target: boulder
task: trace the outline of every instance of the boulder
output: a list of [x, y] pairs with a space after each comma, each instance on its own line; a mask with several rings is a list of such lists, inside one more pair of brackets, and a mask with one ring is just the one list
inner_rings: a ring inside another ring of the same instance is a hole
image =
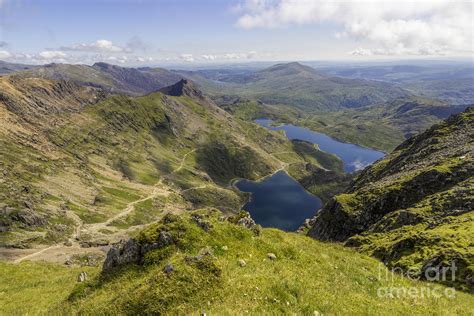
[[275, 254], [273, 253], [268, 253], [267, 256], [270, 260], [276, 260], [277, 258]]
[[174, 266], [172, 264], [168, 264], [164, 267], [163, 272], [166, 272], [164, 273], [168, 274], [174, 271]]
[[35, 226], [37, 227], [46, 225], [47, 221], [44, 217], [40, 215], [35, 213], [33, 210], [29, 209], [23, 209], [19, 211], [18, 212], [18, 213], [12, 216], [14, 220], [16, 220], [28, 226]]
[[78, 276], [77, 280], [78, 282], [82, 282], [86, 281], [88, 277], [87, 273], [83, 271], [84, 272], [81, 272]]
[[136, 239], [131, 238], [127, 241], [123, 242], [123, 241], [113, 246], [108, 252], [105, 260], [103, 266], [103, 271], [105, 272], [109, 271], [115, 267], [126, 264], [133, 263], [137, 264], [140, 263], [142, 256], [141, 250], [141, 246]]

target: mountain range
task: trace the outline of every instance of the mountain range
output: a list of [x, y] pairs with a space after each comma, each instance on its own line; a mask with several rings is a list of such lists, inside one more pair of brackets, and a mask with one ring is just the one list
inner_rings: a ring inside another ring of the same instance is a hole
[[101, 88], [107, 92], [131, 95], [142, 95], [150, 93], [179, 81], [183, 77], [162, 68], [143, 68], [139, 69], [126, 67], [122, 67], [101, 62], [97, 62], [91, 66], [83, 65], [59, 64], [51, 64], [31, 68], [16, 73], [13, 75], [24, 78], [40, 78], [71, 81], [78, 84]]
[[207, 73], [200, 71], [179, 72], [184, 76], [191, 78], [207, 93], [216, 98], [226, 95], [260, 100], [265, 103], [288, 105], [303, 109], [332, 111], [347, 108], [354, 108], [387, 101], [410, 94], [406, 91], [388, 83], [358, 79], [346, 79], [338, 77], [333, 77], [317, 72], [316, 69], [294, 62], [285, 64], [279, 64], [244, 75], [238, 74], [233, 79], [229, 78], [224, 82], [216, 82], [203, 77]]

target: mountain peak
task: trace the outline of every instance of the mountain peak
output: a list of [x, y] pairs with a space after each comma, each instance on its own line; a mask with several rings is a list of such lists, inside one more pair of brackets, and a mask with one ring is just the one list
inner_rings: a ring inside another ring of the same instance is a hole
[[104, 70], [116, 68], [122, 68], [122, 67], [111, 64], [110, 64], [103, 62], [97, 62], [93, 64], [92, 67], [93, 68], [101, 70]]
[[195, 86], [192, 82], [186, 79], [181, 79], [181, 80], [174, 84], [163, 88], [158, 91], [161, 92], [167, 95], [174, 96], [178, 96], [187, 95], [187, 96], [203, 98], [203, 95], [201, 91], [197, 88]]
[[297, 62], [292, 62], [288, 63], [282, 63], [271, 66], [260, 71], [260, 74], [269, 74], [281, 76], [299, 75], [303, 75], [310, 76], [314, 78], [321, 78], [325, 77], [320, 74], [314, 69], [308, 66], [301, 64]]

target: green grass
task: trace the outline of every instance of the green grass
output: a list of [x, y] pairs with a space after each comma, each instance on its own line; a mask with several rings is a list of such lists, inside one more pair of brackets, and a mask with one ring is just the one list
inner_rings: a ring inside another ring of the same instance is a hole
[[305, 161], [324, 168], [328, 170], [337, 171], [335, 172], [342, 173], [343, 171], [343, 163], [341, 159], [335, 155], [322, 151], [315, 145], [311, 143], [297, 140], [292, 141], [294, 151], [300, 155]]
[[129, 214], [123, 218], [118, 219], [112, 222], [111, 225], [120, 228], [127, 228], [133, 226], [147, 224], [151, 222], [156, 221], [159, 216], [163, 213], [166, 202], [166, 197], [158, 197], [154, 199], [148, 199], [138, 203], [134, 205], [134, 210]]
[[128, 190], [123, 190], [116, 188], [106, 187], [102, 187], [102, 190], [117, 198], [123, 199], [124, 200], [128, 202], [132, 202], [139, 199], [140, 197], [139, 195], [132, 193]]
[[457, 108], [436, 100], [418, 97], [404, 97], [385, 103], [381, 103], [354, 109], [341, 109], [335, 108], [323, 111], [312, 108], [285, 105], [280, 103], [272, 105], [260, 103], [253, 101], [245, 101], [229, 104], [223, 104], [222, 107], [238, 118], [249, 121], [259, 118], [269, 118], [279, 122], [284, 122], [306, 127], [313, 130], [324, 133], [339, 140], [389, 152], [409, 136], [422, 132], [434, 124], [440, 121], [439, 113], [449, 113]]
[[81, 271], [86, 271], [90, 277], [98, 273], [97, 268], [84, 267], [80, 268], [70, 268], [53, 264], [25, 262], [20, 264], [11, 264], [0, 262], [0, 315], [33, 315], [46, 314], [66, 299], [75, 286], [77, 281], [77, 277]]
[[183, 197], [188, 201], [192, 203], [194, 208], [199, 209], [197, 208], [211, 207], [219, 209], [224, 212], [234, 212], [234, 210], [238, 210], [243, 203], [243, 197], [239, 195], [239, 193], [226, 189], [222, 189], [215, 186], [210, 186], [202, 188], [190, 189], [183, 193]]
[[67, 204], [68, 208], [81, 218], [81, 220], [88, 224], [92, 223], [96, 223], [104, 221], [108, 218], [107, 217], [106, 215], [99, 212], [93, 211], [77, 205], [72, 202], [68, 202]]
[[[274, 229], [262, 229], [260, 236], [249, 230], [226, 221], [218, 221], [219, 212], [200, 212], [202, 220], [210, 223], [211, 228], [207, 233], [189, 215], [182, 217], [168, 217], [167, 224], [159, 223], [151, 226], [137, 236], [141, 243], [155, 242], [159, 231], [166, 230], [173, 236], [174, 244], [148, 252], [143, 266], [130, 265], [119, 268], [106, 275], [98, 275], [93, 268], [88, 268], [92, 277], [86, 282], [78, 284], [74, 281], [79, 270], [32, 263], [17, 265], [2, 264], [3, 296], [9, 297], [7, 304], [0, 305], [0, 312], [28, 311], [32, 314], [43, 312], [53, 313], [110, 314], [192, 314], [204, 312], [209, 314], [230, 315], [249, 313], [254, 314], [312, 314], [315, 310], [325, 315], [352, 314], [382, 315], [407, 314], [415, 315], [438, 314], [468, 315], [474, 307], [472, 296], [458, 291], [455, 298], [412, 297], [408, 295], [397, 298], [378, 297], [378, 289], [387, 287], [432, 290], [444, 293], [446, 288], [430, 283], [413, 281], [391, 273], [378, 261], [350, 249], [334, 244], [322, 243], [296, 233], [287, 233]], [[163, 273], [163, 267], [169, 263], [174, 264], [174, 271], [169, 274]], [[277, 260], [269, 260], [267, 253], [275, 253]], [[237, 262], [242, 259], [247, 263], [243, 268]]]

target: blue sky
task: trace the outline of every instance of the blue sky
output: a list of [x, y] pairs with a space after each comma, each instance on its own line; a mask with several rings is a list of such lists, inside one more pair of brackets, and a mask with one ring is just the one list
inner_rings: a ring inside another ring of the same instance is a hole
[[[335, 6], [330, 0], [242, 0], [227, 1], [219, 0], [81, 0], [0, 0], [0, 59], [33, 63], [60, 62], [91, 63], [98, 60], [126, 64], [212, 63], [270, 60], [311, 60], [397, 58], [409, 57], [472, 56], [472, 2], [459, 2], [458, 7], [443, 0], [423, 1], [425, 9], [420, 10], [417, 1], [407, 1], [406, 10], [394, 10], [399, 4], [387, 1], [369, 2], [347, 1]], [[434, 37], [433, 31], [441, 35]], [[464, 12], [470, 8], [471, 13]]]

